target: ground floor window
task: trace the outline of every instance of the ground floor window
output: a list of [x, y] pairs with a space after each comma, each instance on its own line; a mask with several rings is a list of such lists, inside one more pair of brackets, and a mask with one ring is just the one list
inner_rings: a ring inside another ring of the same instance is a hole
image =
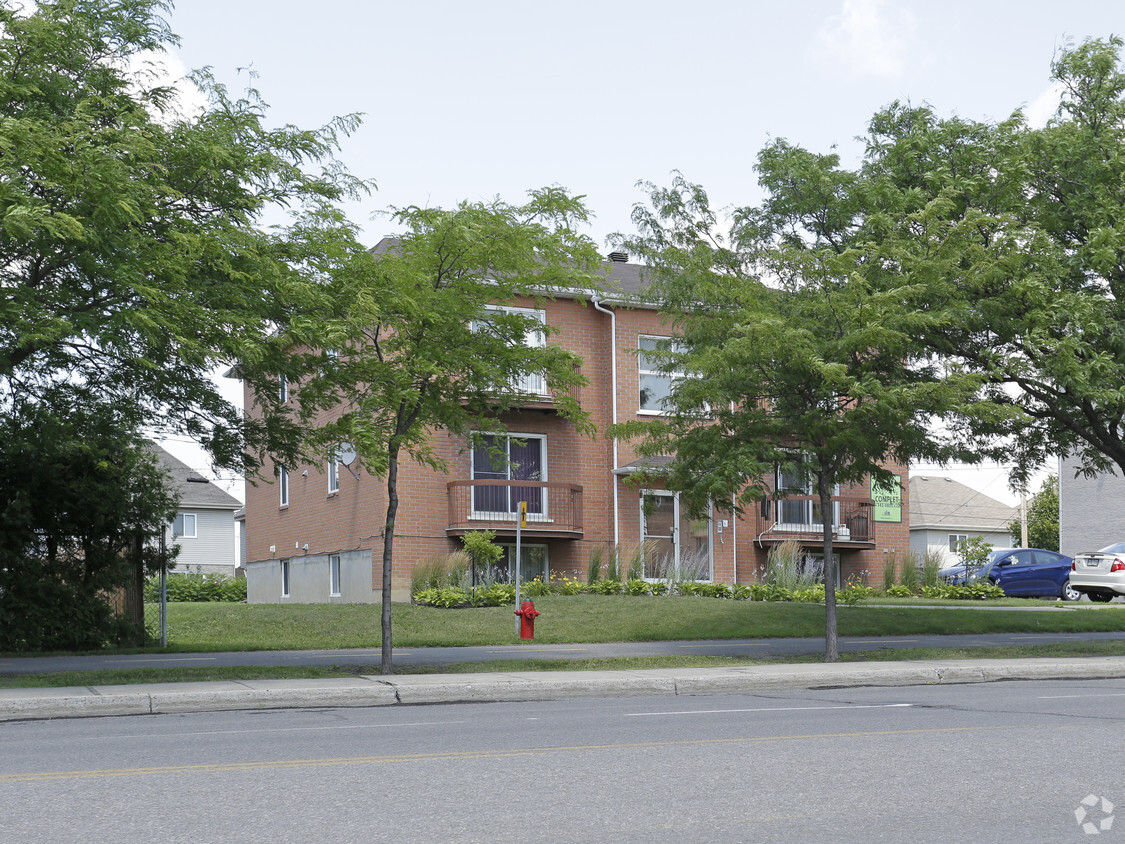
[[[521, 559], [520, 570], [520, 576], [521, 582], [527, 582], [538, 577], [544, 582], [548, 582], [549, 574], [548, 549], [546, 545], [541, 545], [521, 543], [520, 555]], [[499, 546], [504, 550], [505, 554], [492, 570], [494, 580], [498, 582], [515, 583], [515, 544]]]
[[711, 551], [711, 518], [691, 519], [682, 509], [678, 493], [660, 490], [644, 490], [641, 497], [642, 538], [645, 546], [644, 577], [650, 579], [665, 579], [707, 581], [712, 580]]
[[290, 562], [288, 559], [280, 560], [281, 576], [281, 593], [282, 597], [288, 597], [290, 594]]
[[329, 564], [330, 596], [336, 597], [340, 596], [341, 592], [340, 559], [340, 555], [329, 555]]

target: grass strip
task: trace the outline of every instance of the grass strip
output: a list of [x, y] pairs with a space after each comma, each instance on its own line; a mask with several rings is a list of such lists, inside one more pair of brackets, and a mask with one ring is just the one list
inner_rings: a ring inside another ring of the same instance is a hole
[[[254, 666], [154, 668], [65, 672], [34, 675], [0, 676], [0, 688], [49, 688], [187, 682], [292, 679], [347, 678], [380, 673], [378, 665], [361, 666], [286, 667]], [[823, 660], [817, 655], [776, 659], [696, 655], [570, 659], [511, 659], [397, 668], [396, 674], [470, 674], [547, 671], [623, 670], [733, 667], [765, 664], [818, 663]], [[1059, 658], [1111, 656], [1125, 656], [1125, 642], [1121, 641], [1049, 643], [1040, 645], [956, 648], [883, 649], [840, 655], [843, 662], [855, 662], [922, 660]]]

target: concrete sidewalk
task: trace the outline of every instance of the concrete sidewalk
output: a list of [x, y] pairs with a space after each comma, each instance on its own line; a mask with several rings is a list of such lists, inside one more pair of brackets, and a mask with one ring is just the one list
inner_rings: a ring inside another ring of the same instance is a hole
[[262, 680], [24, 689], [0, 689], [0, 721], [231, 710], [376, 706], [416, 704], [574, 699], [608, 697], [727, 694], [798, 688], [925, 685], [1016, 680], [1125, 678], [1125, 656], [1063, 659], [1018, 659], [767, 665], [722, 668], [488, 673], [484, 674], [363, 676], [343, 679]]

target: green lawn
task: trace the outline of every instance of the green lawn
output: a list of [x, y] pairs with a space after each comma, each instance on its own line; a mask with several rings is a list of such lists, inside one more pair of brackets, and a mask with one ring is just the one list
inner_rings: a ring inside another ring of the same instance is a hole
[[[824, 607], [820, 605], [737, 601], [703, 598], [600, 596], [546, 596], [535, 600], [542, 615], [536, 621], [536, 641], [547, 643], [639, 641], [693, 639], [817, 637], [824, 634]], [[380, 645], [378, 605], [259, 605], [208, 603], [169, 604], [169, 647], [176, 651], [369, 648]], [[1002, 632], [1054, 632], [1125, 630], [1125, 605], [1090, 608], [1044, 604], [1041, 612], [990, 611], [977, 604], [971, 610], [956, 602], [926, 602], [954, 608], [940, 610], [904, 607], [839, 607], [839, 633], [843, 636], [894, 636], [908, 634], [960, 634]], [[488, 645], [518, 642], [512, 608], [445, 609], [401, 604], [392, 610], [395, 647]]]

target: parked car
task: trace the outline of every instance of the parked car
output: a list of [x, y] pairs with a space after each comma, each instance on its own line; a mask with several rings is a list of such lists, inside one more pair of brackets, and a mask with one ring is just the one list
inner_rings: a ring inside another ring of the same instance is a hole
[[[999, 586], [1006, 595], [1014, 597], [1040, 597], [1059, 598], [1065, 601], [1076, 601], [1082, 595], [1070, 586], [1072, 559], [1060, 553], [1043, 549], [996, 549], [989, 553], [986, 563], [976, 570], [969, 570], [968, 582], [987, 580]], [[959, 579], [950, 582], [965, 582], [963, 572]]]
[[1088, 595], [1091, 601], [1107, 602], [1120, 595], [1125, 595], [1125, 541], [1108, 546], [1097, 551], [1085, 552], [1075, 555], [1070, 576], [1071, 587], [1080, 593]]

